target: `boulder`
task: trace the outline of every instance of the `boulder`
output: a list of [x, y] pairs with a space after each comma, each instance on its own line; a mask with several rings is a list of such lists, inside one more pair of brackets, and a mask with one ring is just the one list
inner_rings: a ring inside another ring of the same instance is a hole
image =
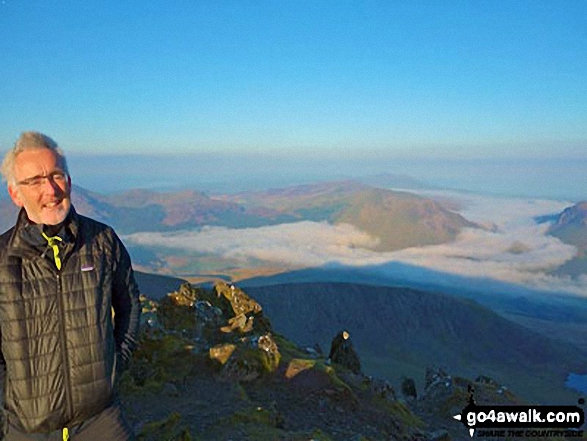
[[254, 331], [260, 333], [271, 332], [271, 325], [269, 321], [263, 314], [261, 305], [238, 288], [231, 284], [220, 282], [215, 285], [214, 290], [225, 318], [228, 323], [219, 330], [225, 333], [236, 332], [242, 334], [250, 333]]
[[249, 313], [256, 314], [262, 311], [261, 305], [247, 295], [240, 289], [233, 285], [222, 282], [218, 282], [214, 287], [217, 297], [221, 298], [222, 297], [228, 301], [232, 310], [232, 315], [235, 316], [242, 314], [248, 315]]
[[234, 350], [226, 360], [220, 374], [221, 379], [232, 381], [239, 381], [246, 382], [254, 380], [268, 374], [274, 373], [277, 369], [281, 358], [277, 345], [270, 334], [244, 339]]
[[407, 399], [413, 400], [417, 399], [417, 391], [414, 379], [408, 377], [404, 377], [403, 379], [402, 377], [401, 389], [403, 396]]
[[348, 331], [340, 331], [335, 337], [332, 342], [329, 357], [331, 361], [340, 365], [350, 370], [354, 373], [357, 374], [361, 373], [361, 365], [359, 357], [354, 349]]

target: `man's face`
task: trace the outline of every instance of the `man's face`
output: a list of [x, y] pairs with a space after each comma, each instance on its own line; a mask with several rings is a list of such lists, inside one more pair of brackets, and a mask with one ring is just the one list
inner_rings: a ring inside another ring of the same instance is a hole
[[65, 173], [56, 154], [50, 149], [41, 148], [22, 151], [15, 159], [14, 166], [14, 172], [15, 182], [8, 183], [8, 191], [14, 203], [20, 207], [24, 207], [28, 217], [31, 221], [38, 224], [55, 225], [63, 222], [69, 212], [71, 205], [70, 195], [71, 187], [70, 178]]

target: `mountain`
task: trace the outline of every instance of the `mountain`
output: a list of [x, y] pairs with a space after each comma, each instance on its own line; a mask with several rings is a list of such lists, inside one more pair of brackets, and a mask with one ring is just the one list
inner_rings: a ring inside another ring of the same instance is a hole
[[[303, 185], [265, 191], [213, 196], [194, 190], [159, 192], [143, 189], [136, 189], [114, 194], [102, 195], [74, 185], [72, 189], [72, 200], [77, 211], [114, 227], [120, 236], [141, 232], [169, 232], [198, 229], [207, 226], [218, 226], [237, 229], [259, 227], [306, 221], [323, 222], [330, 224], [349, 224], [373, 238], [370, 248], [375, 251], [389, 251], [412, 247], [445, 243], [454, 239], [462, 229], [477, 226], [451, 210], [449, 206], [431, 199], [407, 193], [372, 187], [356, 181], [338, 181]], [[211, 254], [195, 255], [186, 251], [182, 256], [179, 251], [145, 245], [129, 244], [129, 249], [135, 262], [145, 270], [159, 272], [163, 269], [170, 269], [176, 273], [195, 275], [211, 273], [222, 275], [240, 266], [239, 262]], [[0, 226], [7, 230], [13, 225], [17, 211], [8, 197], [0, 198], [1, 207]], [[251, 267], [268, 266], [267, 262], [250, 261]]]
[[246, 289], [288, 284], [313, 283], [340, 283], [386, 287], [404, 286], [420, 291], [441, 293], [472, 300], [496, 312], [507, 319], [545, 335], [574, 345], [587, 352], [587, 298], [560, 293], [538, 291], [518, 285], [487, 278], [475, 278], [446, 273], [398, 262], [388, 262], [383, 264], [358, 267], [330, 264], [319, 267], [252, 275], [232, 279]]
[[587, 355], [571, 344], [549, 338], [510, 321], [473, 301], [443, 294], [403, 288], [383, 287], [341, 283], [321, 283], [293, 284], [250, 287], [246, 290], [259, 301], [274, 321], [275, 329], [300, 344], [310, 346], [317, 342], [324, 347], [332, 336], [341, 329], [346, 329], [354, 339], [366, 371], [373, 375], [389, 379], [405, 376], [422, 377], [426, 366], [438, 365], [457, 375], [474, 377], [482, 373], [489, 375], [521, 396], [534, 402], [563, 401], [573, 395], [563, 386], [569, 372], [582, 372], [587, 366]]
[[549, 229], [549, 234], [559, 238], [563, 242], [577, 247], [578, 252], [576, 256], [556, 270], [556, 274], [565, 274], [575, 277], [583, 274], [587, 274], [587, 201], [583, 201], [567, 208], [557, 216], [555, 221]]
[[[275, 331], [276, 319], [268, 316], [265, 306], [236, 286], [220, 282], [210, 290], [185, 284], [157, 302], [143, 297], [142, 325], [137, 348], [129, 367], [120, 380], [120, 395], [128, 420], [142, 440], [205, 440], [271, 440], [298, 441], [312, 439], [344, 441], [354, 440], [443, 441], [471, 439], [465, 426], [452, 418], [467, 406], [472, 386], [476, 404], [523, 404], [512, 391], [486, 375], [467, 378], [433, 367], [427, 367], [416, 387], [413, 374], [402, 380], [402, 386], [396, 389], [388, 381], [368, 375], [361, 370], [358, 339], [337, 331], [330, 351], [321, 353], [317, 348], [303, 348]], [[305, 326], [301, 318], [298, 325]]]
[[110, 195], [99, 195], [74, 186], [72, 194], [73, 202], [80, 213], [87, 213], [113, 226], [121, 233], [126, 234], [141, 231], [168, 231], [198, 227], [205, 225], [214, 225], [232, 227], [236, 228], [266, 225], [275, 222], [270, 213], [250, 211], [237, 204], [209, 196], [204, 193], [192, 190], [185, 190], [174, 192], [158, 192], [142, 189], [135, 189]]
[[550, 234], [557, 236], [566, 243], [569, 243], [583, 249], [587, 249], [587, 201], [583, 201], [567, 208], [557, 216], [556, 220], [549, 230]]
[[[268, 314], [267, 306], [232, 284], [220, 283], [208, 290], [185, 284], [158, 302], [143, 298], [143, 324], [138, 346], [129, 369], [121, 378], [121, 401], [129, 421], [141, 439], [153, 441], [162, 439], [187, 440], [195, 439], [216, 440], [362, 440], [445, 441], [469, 440], [470, 436], [464, 425], [452, 417], [461, 412], [473, 396], [477, 405], [529, 405], [516, 394], [513, 387], [507, 386], [483, 372], [472, 377], [464, 377], [439, 367], [426, 367], [423, 374], [414, 370], [402, 380], [399, 388], [347, 363], [362, 349], [355, 333], [348, 337], [341, 332], [333, 339], [330, 351], [322, 352], [317, 348], [304, 348], [277, 332], [280, 321]], [[416, 316], [413, 324], [400, 314], [407, 309], [401, 308], [389, 318], [398, 319], [415, 345], [427, 324]], [[549, 367], [529, 353], [542, 349], [520, 345], [525, 361], [538, 362], [545, 373], [534, 376], [534, 383], [549, 382]], [[459, 343], [470, 339], [460, 329], [468, 325], [466, 321], [441, 329], [434, 324], [441, 336], [462, 334]], [[520, 338], [535, 344], [533, 335], [507, 325], [498, 335], [510, 332], [515, 345]], [[424, 295], [416, 307], [432, 308], [430, 312], [443, 312], [437, 300]], [[546, 399], [549, 405], [558, 401], [556, 383], [551, 383]], [[379, 339], [393, 339], [396, 326], [390, 323], [391, 333]], [[280, 290], [271, 294], [276, 297], [287, 296], [288, 292]], [[301, 327], [306, 326], [303, 317], [295, 317]], [[482, 345], [490, 339], [489, 335], [478, 342]], [[437, 316], [431, 316], [432, 322], [441, 322]], [[373, 297], [366, 296], [364, 302], [369, 303]], [[362, 356], [359, 363], [367, 365]]]
[[443, 243], [454, 239], [462, 228], [476, 226], [458, 214], [446, 208], [439, 202], [412, 194], [367, 186], [355, 181], [340, 181], [305, 185], [261, 192], [246, 192], [228, 196], [224, 198], [248, 207], [266, 207], [299, 219], [319, 221], [327, 221], [334, 224], [350, 224], [380, 240], [374, 249], [378, 251], [391, 251], [409, 247]]

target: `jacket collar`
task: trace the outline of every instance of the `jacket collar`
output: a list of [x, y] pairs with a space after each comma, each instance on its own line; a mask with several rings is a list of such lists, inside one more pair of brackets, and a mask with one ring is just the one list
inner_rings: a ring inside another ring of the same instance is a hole
[[[31, 223], [28, 218], [26, 212], [23, 207], [19, 213], [18, 218], [8, 244], [8, 254], [10, 255], [31, 258], [38, 256], [44, 252], [47, 247], [47, 241], [42, 237], [43, 225]], [[72, 205], [66, 218], [57, 235], [61, 237], [63, 246], [67, 246], [75, 242], [79, 233], [79, 216]]]

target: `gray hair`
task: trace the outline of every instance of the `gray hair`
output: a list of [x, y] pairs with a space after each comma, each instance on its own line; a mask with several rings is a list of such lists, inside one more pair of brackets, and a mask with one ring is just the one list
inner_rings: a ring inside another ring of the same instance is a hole
[[64, 172], [68, 174], [67, 162], [63, 151], [53, 139], [41, 133], [32, 131], [28, 132], [23, 132], [15, 143], [13, 148], [7, 152], [2, 163], [1, 170], [3, 180], [14, 185], [14, 164], [17, 156], [21, 153], [28, 150], [43, 149], [49, 149], [55, 153]]

